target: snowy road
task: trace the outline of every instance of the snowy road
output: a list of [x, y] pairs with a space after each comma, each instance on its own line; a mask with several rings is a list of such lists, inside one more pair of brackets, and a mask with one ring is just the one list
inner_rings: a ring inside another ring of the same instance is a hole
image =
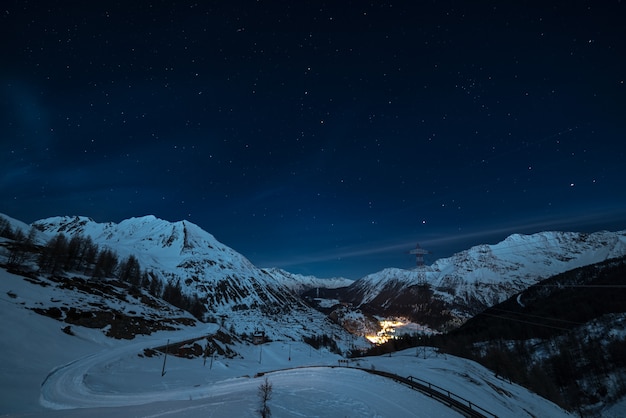
[[[189, 360], [169, 356], [166, 376], [160, 376], [163, 356], [151, 358], [137, 356], [145, 349], [165, 344], [168, 340], [159, 338], [139, 341], [86, 356], [54, 369], [42, 383], [40, 401], [42, 405], [55, 411], [49, 411], [46, 416], [83, 416], [88, 412], [91, 417], [104, 417], [131, 414], [137, 416], [257, 416], [257, 390], [263, 378], [250, 377], [257, 368], [277, 366], [285, 346], [279, 343], [264, 345], [267, 363], [261, 366], [257, 357], [241, 366], [242, 360], [228, 364], [225, 359], [216, 362], [211, 371], [198, 360]], [[274, 388], [273, 404], [273, 416], [382, 416], [431, 416], [452, 417], [460, 415], [431, 399], [401, 385], [389, 384], [388, 379], [348, 368], [310, 367], [299, 368], [266, 373]], [[190, 330], [177, 333], [176, 341], [202, 337], [215, 332], [217, 327], [201, 330]], [[317, 360], [337, 362], [335, 357]], [[248, 350], [258, 350], [252, 345]]]
[[[336, 368], [306, 368], [271, 373], [268, 377], [273, 386], [273, 394], [271, 402], [272, 417], [322, 417], [335, 416], [358, 417], [386, 417], [408, 416], [423, 417], [458, 417], [463, 416], [430, 398], [417, 394], [410, 389], [400, 385], [390, 385], [384, 377], [365, 374], [360, 370]], [[263, 379], [242, 377], [223, 381], [201, 388], [194, 388], [193, 392], [197, 397], [190, 397], [189, 389], [180, 389], [177, 393], [163, 397], [156, 393], [145, 393], [123, 408], [99, 408], [94, 405], [89, 410], [89, 417], [116, 417], [120, 415], [150, 417], [166, 417], [173, 416], [202, 417], [206, 416], [227, 417], [231, 416], [250, 417], [258, 416], [257, 388]], [[51, 417], [75, 417], [87, 415], [84, 409], [51, 411], [45, 415]], [[123, 403], [125, 397], [118, 394], [98, 394], [99, 402], [110, 400]], [[87, 393], [90, 398], [95, 394]], [[174, 401], [181, 398], [186, 400]]]
[[[137, 386], [140, 391], [132, 393], [126, 391], [114, 392], [111, 387], [99, 387], [90, 377], [90, 372], [105, 369], [110, 369], [119, 361], [134, 359], [147, 348], [166, 345], [168, 338], [157, 339], [145, 339], [115, 348], [110, 348], [94, 354], [89, 355], [61, 366], [51, 371], [42, 384], [40, 401], [43, 406], [53, 409], [64, 409], [109, 406], [135, 405], [162, 400], [169, 400], [188, 399], [190, 390], [186, 387], [174, 388], [170, 387], [154, 388], [150, 391], [141, 391], [141, 385]], [[216, 323], [202, 329], [190, 329], [176, 333], [176, 338], [181, 341], [196, 338], [201, 338], [215, 333], [219, 328]], [[123, 374], [118, 374], [120, 387], [124, 388]], [[137, 380], [143, 381], [142, 376], [136, 375]], [[112, 370], [112, 376], [116, 378], [116, 373]]]
[[[276, 341], [257, 346], [240, 342], [232, 347], [238, 354], [230, 357], [216, 356], [205, 364], [202, 358], [187, 359], [168, 356], [165, 376], [161, 375], [164, 356], [141, 356], [145, 349], [166, 345], [168, 339], [173, 343], [216, 333], [218, 326], [189, 327], [178, 331], [160, 331], [149, 336], [138, 336], [132, 341], [111, 339], [100, 329], [73, 327], [71, 336], [63, 331], [66, 324], [34, 312], [27, 307], [44, 306], [51, 300], [73, 300], [56, 288], [35, 284], [0, 269], [0, 295], [9, 295], [0, 299], [0, 327], [3, 331], [0, 347], [3, 357], [0, 372], [0, 416], [109, 418], [122, 416], [153, 417], [181, 416], [190, 417], [258, 417], [258, 388], [266, 376], [275, 388], [270, 404], [273, 417], [320, 417], [331, 416], [354, 417], [394, 417], [398, 416], [447, 417], [460, 415], [433, 399], [386, 378], [346, 368], [318, 366], [336, 366], [343, 358], [323, 348], [316, 350], [300, 341]], [[388, 356], [353, 359], [349, 364], [363, 369], [384, 371], [403, 376], [412, 375], [446, 388], [500, 416], [536, 416], [567, 417], [571, 416], [553, 404], [521, 387], [499, 380], [492, 372], [473, 362], [452, 356], [442, 355], [433, 350], [420, 352], [410, 349]], [[252, 378], [259, 373], [265, 373], [264, 378]]]

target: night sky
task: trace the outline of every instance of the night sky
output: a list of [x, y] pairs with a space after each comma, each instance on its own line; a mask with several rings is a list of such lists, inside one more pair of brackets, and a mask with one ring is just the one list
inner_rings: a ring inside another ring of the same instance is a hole
[[0, 10], [0, 212], [27, 222], [56, 215], [85, 215], [101, 223], [150, 214], [169, 221], [190, 220], [261, 267], [278, 266], [297, 273], [355, 278], [389, 267], [413, 268], [414, 258], [406, 253], [418, 243], [433, 252], [427, 263], [480, 243], [495, 243], [513, 233], [532, 233], [547, 230], [589, 231], [626, 229], [626, 3], [618, 1], [418, 1], [390, 2], [230, 1], [196, 2], [113, 2], [3, 1]]

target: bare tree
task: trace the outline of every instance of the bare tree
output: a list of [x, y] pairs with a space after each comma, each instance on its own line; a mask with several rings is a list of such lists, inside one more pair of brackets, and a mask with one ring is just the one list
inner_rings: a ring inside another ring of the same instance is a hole
[[258, 388], [258, 395], [260, 399], [260, 403], [261, 403], [259, 411], [262, 418], [267, 418], [271, 417], [271, 411], [268, 404], [268, 401], [271, 400], [273, 387], [271, 382], [269, 382], [267, 376], [264, 381]]

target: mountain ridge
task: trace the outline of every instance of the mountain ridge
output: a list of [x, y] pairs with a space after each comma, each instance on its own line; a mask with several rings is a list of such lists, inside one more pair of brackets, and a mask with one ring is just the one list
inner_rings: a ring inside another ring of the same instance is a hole
[[205, 302], [210, 316], [232, 315], [237, 317], [248, 316], [242, 329], [250, 333], [258, 316], [245, 314], [253, 311], [264, 315], [287, 314], [292, 308], [312, 312], [300, 296], [308, 291], [309, 301], [319, 289], [336, 289], [341, 301], [349, 303], [369, 314], [384, 316], [405, 316], [417, 322], [442, 330], [457, 326], [480, 311], [499, 302], [547, 277], [574, 268], [626, 254], [626, 231], [586, 233], [547, 231], [527, 235], [513, 234], [495, 244], [481, 244], [416, 269], [387, 268], [354, 281], [338, 278], [330, 280], [294, 274], [277, 268], [257, 268], [244, 256], [220, 242], [211, 234], [187, 220], [172, 222], [160, 219], [153, 215], [125, 219], [119, 223], [98, 223], [87, 217], [75, 216], [52, 217], [33, 222], [32, 226], [50, 237], [57, 233], [89, 235], [97, 245], [113, 248], [122, 256], [137, 255], [140, 265], [165, 283], [179, 283], [184, 293], [197, 295]]
[[488, 307], [504, 300], [541, 280], [568, 270], [612, 258], [626, 255], [626, 230], [613, 232], [603, 231], [588, 233], [546, 231], [528, 235], [513, 234], [497, 244], [481, 244], [439, 260], [430, 265], [408, 270], [388, 268], [366, 276], [354, 282], [344, 293], [345, 300], [360, 308], [377, 315], [401, 315], [425, 320], [424, 315], [418, 315], [420, 308], [416, 306], [415, 299], [424, 304], [440, 304], [439, 309], [448, 311], [447, 317], [437, 319], [442, 330], [447, 325], [462, 322]]
[[[272, 340], [284, 343], [315, 341], [330, 334], [329, 341], [344, 355], [362, 346], [359, 338], [367, 327], [360, 327], [356, 322], [372, 321], [370, 328], [377, 328], [379, 317], [404, 316], [413, 322], [423, 325], [420, 332], [432, 335], [460, 325], [474, 312], [528, 288], [557, 273], [581, 266], [593, 269], [598, 261], [626, 256], [626, 231], [584, 233], [549, 231], [529, 235], [513, 234], [497, 244], [482, 244], [417, 269], [407, 270], [388, 268], [342, 287], [344, 279], [329, 280], [330, 286], [320, 289], [324, 279], [293, 274], [279, 269], [259, 269], [240, 254], [216, 240], [211, 234], [189, 221], [168, 222], [149, 215], [116, 223], [98, 223], [87, 217], [54, 217], [34, 222], [28, 234], [45, 245], [30, 245], [31, 255], [23, 266], [24, 282], [46, 288], [47, 296], [28, 307], [33, 312], [66, 322], [63, 333], [73, 335], [76, 326], [95, 325], [108, 337], [132, 339], [140, 333], [149, 334], [161, 330], [157, 312], [138, 307], [150, 299], [146, 292], [121, 279], [121, 272], [104, 279], [90, 277], [87, 269], [53, 273], [42, 268], [38, 272], [33, 261], [46, 244], [55, 241], [59, 234], [90, 237], [101, 248], [112, 249], [122, 256], [136, 256], [150, 275], [170, 284], [176, 283], [188, 294], [199, 295], [209, 308], [208, 322], [221, 322], [221, 326], [248, 342], [252, 333], [261, 330]], [[15, 284], [5, 293], [14, 303], [22, 303], [25, 292]], [[8, 255], [25, 242], [9, 237], [0, 240]], [[175, 327], [199, 324], [182, 310], [179, 322], [167, 325]], [[28, 225], [10, 218], [8, 222], [25, 236]], [[326, 309], [315, 310], [310, 306], [321, 300]], [[160, 302], [153, 300], [152, 304], [158, 311]], [[104, 291], [108, 292], [108, 302], [104, 303]], [[62, 298], [59, 292], [72, 293]], [[177, 316], [176, 309], [167, 307]], [[0, 233], [5, 224], [0, 222]]]
[[[256, 329], [264, 329], [271, 338], [298, 338], [304, 335], [331, 333], [342, 339], [349, 339], [346, 331], [330, 321], [321, 313], [307, 306], [297, 293], [311, 286], [324, 286], [323, 280], [299, 280], [304, 276], [293, 275], [278, 269], [267, 271], [254, 266], [247, 258], [219, 241], [211, 234], [189, 221], [168, 222], [151, 215], [123, 220], [119, 223], [98, 223], [87, 217], [52, 217], [33, 222], [32, 226], [50, 238], [56, 234], [79, 235], [89, 236], [96, 245], [113, 249], [122, 257], [135, 256], [138, 260], [141, 268], [164, 283], [179, 286], [184, 294], [198, 296], [206, 306], [208, 319], [213, 321], [227, 317], [228, 326], [240, 333], [251, 333]], [[289, 327], [279, 326], [281, 322], [290, 323]], [[337, 282], [328, 281], [329, 286]]]

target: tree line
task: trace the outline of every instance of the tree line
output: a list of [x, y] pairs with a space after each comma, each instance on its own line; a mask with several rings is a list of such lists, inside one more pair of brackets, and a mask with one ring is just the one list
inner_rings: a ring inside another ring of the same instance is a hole
[[77, 273], [89, 276], [94, 279], [116, 278], [136, 288], [142, 288], [155, 297], [160, 298], [173, 305], [189, 312], [197, 318], [202, 320], [206, 311], [204, 304], [196, 295], [186, 295], [183, 291], [179, 280], [171, 280], [164, 284], [154, 273], [142, 269], [136, 256], [132, 255], [120, 260], [118, 254], [108, 247], [100, 248], [90, 237], [77, 234], [73, 235], [69, 239], [62, 233], [57, 234], [41, 246], [35, 243], [36, 232], [35, 228], [31, 228], [27, 235], [19, 228], [12, 228], [9, 221], [0, 216], [0, 237], [8, 238], [11, 242], [7, 246], [9, 253], [7, 259], [7, 267], [14, 268], [23, 266], [28, 262], [35, 262], [39, 273], [53, 276], [70, 273]]
[[567, 409], [582, 414], [593, 414], [594, 406], [609, 403], [626, 394], [626, 340], [623, 335], [626, 324], [623, 314], [626, 310], [626, 256], [561, 273], [527, 289], [521, 295], [522, 304], [514, 297], [486, 310], [468, 321], [461, 327], [448, 333], [425, 336], [420, 339], [404, 337], [373, 348], [368, 354], [381, 354], [421, 344], [438, 348], [442, 352], [474, 360], [492, 370], [500, 378], [520, 384]]
[[332, 352], [337, 354], [341, 354], [341, 351], [337, 344], [336, 340], [332, 337], [326, 334], [320, 335], [312, 335], [303, 337], [303, 342], [311, 346], [316, 349], [320, 349], [322, 347], [326, 347]]

